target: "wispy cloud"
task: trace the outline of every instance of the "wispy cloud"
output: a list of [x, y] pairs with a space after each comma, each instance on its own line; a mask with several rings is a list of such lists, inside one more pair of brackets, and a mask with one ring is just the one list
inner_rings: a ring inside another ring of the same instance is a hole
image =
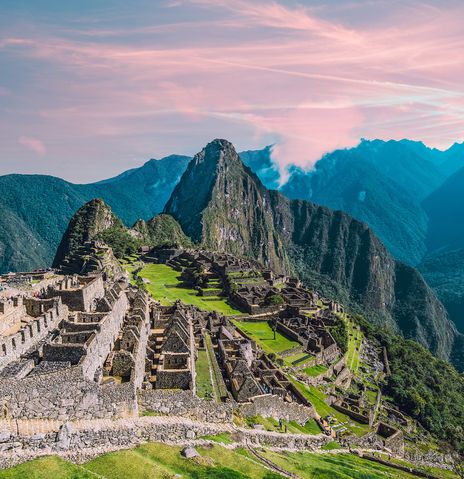
[[43, 142], [40, 140], [36, 138], [27, 136], [23, 136], [19, 137], [18, 142], [29, 150], [39, 156], [44, 156], [46, 153], [46, 148]]
[[[47, 152], [47, 161], [58, 163], [70, 157], [70, 175], [82, 180], [89, 170], [99, 177], [116, 171], [98, 173], [95, 168], [77, 168], [77, 162], [99, 160], [102, 170], [120, 167], [128, 157], [144, 157], [174, 152], [192, 153], [212, 137], [221, 136], [237, 142], [239, 148], [252, 148], [275, 142], [274, 156], [283, 169], [291, 162], [308, 168], [327, 151], [356, 144], [360, 137], [409, 138], [424, 140], [434, 146], [447, 147], [452, 139], [461, 140], [464, 127], [464, 38], [461, 31], [464, 6], [457, 2], [440, 2], [440, 8], [413, 0], [398, 2], [360, 0], [338, 5], [320, 2], [317, 8], [282, 0], [267, 2], [256, 0], [181, 0], [154, 4], [136, 16], [129, 7], [107, 22], [99, 17], [88, 26], [76, 13], [72, 21], [49, 24], [37, 22], [6, 25], [0, 38], [0, 59], [2, 71], [13, 72], [9, 83], [7, 74], [0, 82], [10, 101], [0, 115], [0, 119], [9, 153], [15, 149], [8, 139], [17, 137], [17, 131], [32, 131], [54, 150]], [[45, 155], [43, 144], [36, 138], [35, 153]], [[32, 150], [31, 142], [19, 142]]]

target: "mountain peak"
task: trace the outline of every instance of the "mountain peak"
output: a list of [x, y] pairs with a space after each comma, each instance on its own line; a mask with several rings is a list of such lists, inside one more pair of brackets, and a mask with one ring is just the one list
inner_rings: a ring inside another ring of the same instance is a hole
[[53, 267], [59, 267], [65, 258], [74, 254], [78, 247], [88, 241], [92, 240], [100, 233], [116, 225], [122, 225], [121, 221], [116, 217], [109, 206], [101, 199], [97, 198], [90, 201], [85, 204], [74, 214], [62, 239], [53, 262]]

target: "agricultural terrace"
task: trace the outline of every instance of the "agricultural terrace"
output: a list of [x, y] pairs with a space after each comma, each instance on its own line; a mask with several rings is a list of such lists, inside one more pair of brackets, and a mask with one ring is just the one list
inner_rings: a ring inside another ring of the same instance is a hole
[[330, 416], [337, 420], [337, 426], [339, 425], [345, 427], [356, 435], [361, 436], [369, 431], [368, 425], [359, 423], [353, 420], [346, 415], [338, 411], [326, 403], [327, 396], [320, 390], [313, 386], [307, 386], [301, 383], [292, 377], [289, 377], [290, 380], [305, 397], [313, 406], [318, 414], [322, 417]]
[[358, 373], [360, 362], [359, 355], [362, 342], [363, 338], [363, 334], [359, 326], [346, 314], [342, 314], [341, 317], [344, 320], [347, 327], [348, 335], [347, 365], [354, 373]]
[[242, 313], [229, 304], [225, 298], [218, 296], [209, 296], [205, 297], [199, 296], [197, 290], [182, 286], [180, 279], [180, 273], [167, 265], [161, 264], [147, 264], [139, 271], [138, 275], [142, 278], [149, 281], [146, 284], [147, 291], [157, 300], [163, 305], [173, 305], [177, 299], [187, 304], [193, 305], [205, 311], [217, 311], [225, 315], [238, 315]]
[[274, 331], [270, 324], [266, 321], [243, 321], [235, 320], [234, 324], [245, 333], [258, 343], [265, 353], [269, 354], [273, 353], [278, 355], [284, 351], [300, 346], [298, 342], [288, 338], [276, 330], [274, 340]]

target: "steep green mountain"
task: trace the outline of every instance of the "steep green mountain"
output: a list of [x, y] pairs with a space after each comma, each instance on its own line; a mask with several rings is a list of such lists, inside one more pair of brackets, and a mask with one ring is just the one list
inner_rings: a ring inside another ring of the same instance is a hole
[[[398, 259], [411, 264], [417, 264], [425, 254], [425, 240], [427, 225], [427, 218], [419, 202], [405, 190], [381, 173], [376, 166], [358, 156], [356, 151], [348, 150], [339, 152], [336, 165], [336, 172], [330, 170], [329, 165], [317, 165], [313, 175], [295, 172], [291, 178], [290, 182], [283, 186], [282, 192], [290, 198], [301, 198], [300, 191], [306, 181], [308, 190], [312, 193], [305, 198], [331, 208], [344, 211], [369, 225], [382, 240], [392, 254]], [[322, 162], [328, 162], [325, 158]]]
[[179, 224], [173, 217], [166, 214], [161, 214], [147, 221], [137, 220], [132, 228], [126, 227], [123, 223], [113, 212], [111, 208], [101, 199], [93, 199], [85, 204], [73, 215], [57, 249], [53, 263], [53, 267], [62, 269], [66, 272], [78, 272], [84, 267], [88, 266], [84, 257], [101, 255], [103, 251], [93, 251], [94, 246], [86, 244], [93, 240], [104, 243], [112, 248], [112, 253], [116, 258], [121, 259], [128, 255], [133, 255], [143, 244], [150, 247], [167, 246], [179, 246], [188, 247], [192, 246], [192, 242], [185, 234]]
[[0, 177], [0, 272], [28, 270], [47, 266], [51, 264], [58, 245], [74, 212], [86, 202], [97, 197], [104, 199], [127, 225], [132, 225], [138, 218], [149, 219], [161, 211], [190, 158], [182, 156], [172, 156], [159, 160], [150, 160], [141, 167], [106, 181], [87, 185], [76, 185], [54, 177], [38, 175], [8, 175]]
[[464, 332], [464, 249], [457, 249], [453, 250], [448, 250], [430, 255], [419, 266], [420, 270], [427, 282], [434, 290], [439, 298], [446, 308], [450, 317], [456, 325], [459, 331]]
[[193, 245], [190, 238], [186, 236], [179, 224], [172, 216], [165, 214], [160, 214], [148, 221], [140, 220], [137, 221], [129, 232], [143, 244], [153, 247], [170, 246], [177, 246], [188, 247]]
[[232, 144], [223, 140], [215, 140], [193, 158], [172, 194], [163, 212], [173, 215], [177, 219], [186, 233], [196, 242], [200, 242], [208, 249], [222, 251], [253, 257], [277, 271], [290, 270], [286, 253], [273, 225], [273, 213], [270, 207], [269, 193], [254, 173], [242, 163]]
[[464, 167], [450, 177], [441, 187], [437, 189], [424, 200], [423, 205], [426, 212], [429, 218], [429, 225], [427, 237], [427, 242], [428, 250], [432, 252], [444, 249], [464, 248], [464, 222], [461, 220], [464, 206]]
[[98, 235], [108, 230], [112, 230], [117, 229], [122, 230], [124, 227], [120, 219], [116, 217], [109, 206], [104, 203], [102, 199], [94, 199], [81, 207], [73, 216], [66, 230], [58, 247], [53, 263], [53, 267], [59, 267], [63, 262], [66, 257], [74, 255], [80, 247], [90, 240], [97, 239]]
[[186, 233], [205, 247], [214, 250], [243, 254], [263, 262], [275, 270], [297, 274], [328, 296], [335, 296], [368, 312], [378, 322], [394, 327], [407, 337], [416, 339], [442, 358], [449, 358], [457, 334], [442, 305], [417, 271], [396, 261], [370, 229], [364, 224], [339, 211], [334, 211], [304, 200], [289, 200], [278, 192], [267, 190], [258, 178], [241, 161], [231, 144], [224, 140], [215, 140], [193, 158], [165, 207], [165, 211], [177, 219]]

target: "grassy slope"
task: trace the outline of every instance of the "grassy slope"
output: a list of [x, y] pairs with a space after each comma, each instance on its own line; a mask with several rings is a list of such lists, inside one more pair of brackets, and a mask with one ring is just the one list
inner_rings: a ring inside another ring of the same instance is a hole
[[334, 454], [321, 455], [298, 453], [278, 453], [270, 451], [266, 451], [262, 454], [274, 463], [278, 465], [286, 470], [298, 475], [302, 479], [382, 479], [386, 478], [407, 479], [412, 479], [416, 477], [411, 474], [402, 472], [352, 455], [342, 454]]
[[216, 296], [203, 297], [197, 296], [197, 290], [181, 287], [179, 279], [180, 273], [166, 265], [160, 264], [148, 264], [140, 271], [139, 276], [147, 279], [151, 282], [146, 285], [148, 291], [155, 299], [160, 301], [164, 305], [171, 305], [178, 299], [187, 304], [193, 305], [208, 311], [217, 311], [226, 315], [237, 315], [241, 313], [234, 308], [223, 298]]
[[[69, 463], [55, 456], [40, 458], [0, 472], [0, 479], [89, 479], [97, 477], [101, 479], [164, 479], [178, 477], [189, 479], [276, 479], [282, 477], [269, 471], [245, 450], [241, 449], [231, 450], [218, 446], [196, 448], [202, 457], [190, 460], [184, 459], [180, 454], [180, 448], [156, 443], [149, 443], [130, 450], [125, 450], [103, 455], [80, 466]], [[413, 479], [412, 475], [350, 455], [325, 455], [306, 453], [279, 453], [266, 450], [260, 453], [279, 466], [296, 474], [303, 479]], [[447, 472], [444, 478], [453, 478]]]

